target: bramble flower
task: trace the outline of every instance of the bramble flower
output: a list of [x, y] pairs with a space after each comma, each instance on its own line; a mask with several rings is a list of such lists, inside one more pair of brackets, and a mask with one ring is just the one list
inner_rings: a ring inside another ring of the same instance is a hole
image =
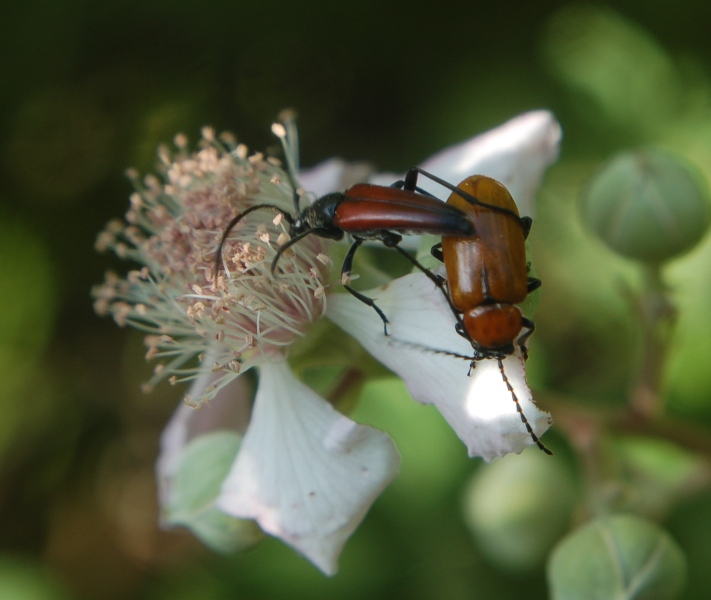
[[[293, 193], [288, 177], [277, 162], [259, 155], [247, 156], [246, 149], [227, 138], [218, 141], [211, 130], [205, 129], [200, 151], [189, 155], [184, 136], [176, 137], [177, 155], [160, 150], [165, 182], [149, 175], [141, 182], [131, 173], [136, 189], [124, 224], [113, 221], [96, 241], [99, 250], [108, 249], [143, 266], [123, 279], [108, 274], [105, 284], [94, 291], [98, 314], [111, 314], [120, 326], [129, 325], [146, 332], [147, 358], [161, 360], [146, 388], [165, 378], [172, 383], [196, 380], [184, 403], [201, 411], [180, 409], [164, 438], [159, 473], [163, 506], [169, 509], [163, 520], [186, 524], [185, 508], [171, 494], [180, 489], [179, 469], [194, 423], [214, 419], [217, 413], [210, 404], [222, 405], [230, 385], [245, 370], [257, 366], [260, 378], [249, 425], [216, 499], [210, 498], [195, 517], [202, 521], [197, 532], [217, 546], [230, 543], [213, 537], [225, 523], [215, 517], [213, 507], [241, 519], [256, 519], [262, 529], [297, 548], [328, 574], [335, 572], [337, 554], [376, 497], [398, 472], [399, 456], [391, 440], [383, 433], [350, 421], [294, 377], [285, 361], [288, 348], [325, 309], [324, 280], [327, 260], [320, 237], [310, 236], [281, 258], [278, 279], [270, 273], [271, 258], [288, 236], [278, 218], [270, 228], [258, 219], [245, 219], [223, 247], [224, 271], [215, 277], [215, 252], [227, 223], [238, 212], [265, 201], [292, 210]], [[213, 430], [230, 430], [228, 423], [212, 422]]]
[[[512, 399], [491, 401], [482, 393], [482, 380], [490, 379], [487, 366], [478, 366], [470, 379], [461, 360], [419, 351], [404, 341], [461, 352], [462, 339], [454, 331], [454, 319], [440, 294], [423, 275], [414, 274], [392, 283], [378, 298], [397, 334], [385, 344], [381, 322], [371, 309], [340, 294], [326, 294], [328, 269], [327, 242], [312, 234], [282, 254], [276, 278], [271, 272], [272, 258], [288, 238], [288, 225], [268, 211], [257, 211], [238, 223], [225, 242], [219, 273], [215, 273], [215, 255], [225, 227], [236, 214], [258, 204], [273, 204], [291, 213], [298, 165], [297, 137], [293, 121], [273, 128], [283, 143], [288, 174], [276, 160], [252, 154], [229, 137], [205, 128], [198, 152], [188, 154], [185, 136], [175, 138], [176, 154], [160, 149], [164, 177], [130, 175], [136, 188], [125, 223], [111, 222], [96, 242], [100, 250], [110, 249], [140, 266], [123, 279], [111, 274], [94, 291], [96, 312], [146, 332], [147, 358], [160, 361], [146, 389], [163, 380], [193, 383], [163, 435], [157, 468], [164, 525], [185, 525], [210, 546], [223, 551], [245, 547], [260, 538], [260, 530], [283, 539], [327, 574], [335, 574], [340, 551], [375, 499], [396, 475], [400, 457], [388, 435], [348, 419], [295, 377], [285, 360], [291, 344], [305, 335], [309, 325], [326, 314], [371, 350], [373, 344], [386, 348], [391, 357], [382, 360], [405, 379], [417, 401], [435, 403], [468, 446], [471, 454], [490, 458], [523, 449], [532, 442], [521, 423], [512, 424]], [[422, 166], [455, 183], [481, 166], [524, 198], [532, 195], [543, 171], [556, 155], [559, 131], [550, 113], [540, 112], [522, 116], [500, 129], [447, 151]], [[318, 196], [341, 188], [352, 174], [344, 162], [333, 160], [300, 175], [300, 186]], [[531, 403], [520, 356], [506, 359], [506, 370], [537, 436], [546, 430], [549, 418]], [[260, 381], [254, 396], [240, 375], [255, 367]], [[422, 317], [411, 318], [416, 311], [427, 310], [428, 329], [423, 337]], [[444, 390], [458, 400], [453, 404], [440, 401]]]

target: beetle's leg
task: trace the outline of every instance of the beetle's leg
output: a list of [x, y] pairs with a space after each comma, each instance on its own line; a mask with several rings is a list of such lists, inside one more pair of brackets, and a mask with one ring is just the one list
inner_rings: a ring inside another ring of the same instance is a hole
[[[535, 277], [527, 276], [527, 293], [529, 294], [541, 287], [541, 280]], [[530, 274], [531, 268], [531, 263], [529, 260], [526, 264], [526, 272]]]
[[364, 238], [355, 238], [354, 242], [350, 248], [343, 262], [341, 273], [341, 281], [344, 288], [357, 299], [367, 305], [373, 308], [379, 316], [383, 322], [384, 329], [384, 333], [387, 337], [389, 334], [387, 329], [388, 319], [381, 309], [376, 305], [374, 300], [355, 290], [347, 283], [350, 279], [355, 252], [363, 244]]
[[357, 299], [367, 305], [373, 308], [377, 313], [383, 322], [384, 330], [384, 335], [389, 336], [387, 325], [389, 322], [386, 316], [382, 310], [378, 307], [373, 299], [355, 290], [348, 285], [344, 284], [343, 287], [352, 295]]
[[401, 189], [408, 191], [416, 191], [417, 189], [416, 182], [417, 184], [418, 174], [417, 170], [413, 168], [414, 169], [410, 169], [406, 175], [404, 180], [399, 180], [393, 183], [390, 187]]
[[519, 337], [517, 341], [518, 345], [521, 351], [525, 361], [528, 357], [528, 352], [525, 344], [528, 339], [533, 333], [535, 329], [535, 325], [534, 322], [527, 318], [523, 317], [522, 322], [523, 328], [527, 329]]
[[415, 258], [409, 254], [409, 253], [398, 246], [393, 247], [397, 251], [430, 279], [437, 287], [441, 289], [444, 294], [448, 298], [445, 286], [446, 280], [445, 278], [432, 272], [432, 271], [423, 265]]
[[414, 191], [420, 194], [434, 198], [436, 198], [436, 196], [425, 190], [416, 186], [416, 183], [418, 178], [419, 172], [417, 168], [413, 168], [408, 171], [404, 180], [399, 180], [393, 183], [390, 187], [401, 189], [408, 191]]
[[404, 189], [410, 191], [414, 191], [418, 188], [416, 185], [419, 173], [416, 168], [412, 168], [407, 172], [404, 182]]
[[461, 336], [467, 339], [469, 339], [468, 333], [467, 333], [462, 321], [458, 320], [455, 326], [455, 331]]
[[532, 277], [528, 277], [527, 282], [527, 293], [531, 293], [541, 287], [541, 280], [537, 278]]
[[290, 168], [286, 168], [286, 173], [293, 191], [293, 201], [295, 210], [294, 214], [298, 217], [301, 213], [300, 206], [300, 196], [295, 179]]
[[351, 275], [352, 267], [354, 256], [357, 250], [363, 243], [364, 239], [360, 238], [355, 238], [354, 242], [351, 246], [344, 260], [341, 271], [341, 282], [345, 284], [349, 281]]
[[396, 248], [397, 250], [398, 245], [402, 240], [402, 236], [394, 232], [386, 230], [382, 230], [378, 232], [378, 236], [373, 239], [379, 239], [386, 247], [391, 248]]
[[[446, 300], [456, 320], [456, 330], [459, 334], [470, 342], [472, 341], [464, 326], [459, 310], [453, 304], [445, 279], [425, 267], [415, 258], [410, 255], [398, 246], [394, 247], [417, 268], [421, 271], [440, 289]], [[443, 262], [442, 246], [441, 242], [432, 247], [431, 254], [437, 259]]]
[[523, 229], [524, 239], [527, 239], [531, 229], [532, 225], [532, 218], [529, 216], [521, 217], [520, 221]]
[[[460, 334], [468, 340], [472, 341], [466, 332], [458, 310], [454, 305], [447, 287], [446, 281], [443, 277], [432, 272], [399, 246], [393, 247], [399, 252], [418, 269], [426, 275], [440, 290], [444, 296], [453, 314], [457, 320], [457, 329]], [[465, 332], [461, 334], [460, 329]]]

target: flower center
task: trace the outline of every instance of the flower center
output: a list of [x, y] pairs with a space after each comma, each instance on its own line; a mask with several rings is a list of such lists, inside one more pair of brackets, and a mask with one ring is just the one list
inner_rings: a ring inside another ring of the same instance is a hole
[[[177, 153], [173, 155], [165, 148], [158, 153], [163, 164], [164, 181], [149, 175], [141, 182], [131, 173], [136, 188], [126, 218], [127, 224], [112, 222], [99, 237], [96, 245], [142, 265], [125, 279], [108, 275], [105, 284], [94, 291], [97, 313], [111, 314], [120, 325], [129, 324], [147, 332], [148, 358], [163, 358], [148, 386], [168, 376], [172, 382], [190, 380], [207, 369], [233, 376], [269, 355], [282, 354], [325, 309], [324, 279], [327, 261], [322, 254], [324, 240], [311, 235], [290, 247], [280, 257], [273, 274], [272, 263], [280, 246], [289, 239], [287, 223], [272, 210], [255, 210], [241, 220], [229, 233], [218, 261], [215, 256], [226, 227], [235, 216], [255, 205], [268, 204], [291, 214], [294, 209], [291, 181], [278, 162], [259, 154], [248, 157], [246, 149], [225, 135], [219, 142], [211, 130], [204, 130], [200, 150], [188, 154], [184, 137], [176, 138]], [[183, 368], [194, 356], [209, 356], [212, 364]], [[218, 381], [208, 396], [228, 382]], [[215, 274], [216, 262], [222, 266]]]

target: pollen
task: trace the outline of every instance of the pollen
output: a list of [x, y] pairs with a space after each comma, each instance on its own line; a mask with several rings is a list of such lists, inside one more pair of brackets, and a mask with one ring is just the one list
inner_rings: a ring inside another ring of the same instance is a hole
[[271, 128], [273, 134], [278, 137], [282, 138], [286, 137], [286, 130], [284, 126], [280, 123], [274, 123]]

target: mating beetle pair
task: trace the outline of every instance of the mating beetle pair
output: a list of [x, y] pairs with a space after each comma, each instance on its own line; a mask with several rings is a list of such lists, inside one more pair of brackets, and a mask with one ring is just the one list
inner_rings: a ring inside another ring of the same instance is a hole
[[[248, 214], [259, 209], [273, 210], [281, 214], [289, 226], [290, 240], [279, 248], [270, 268], [274, 274], [279, 259], [285, 250], [309, 234], [339, 241], [348, 233], [354, 240], [344, 260], [341, 274], [345, 289], [359, 300], [372, 307], [381, 318], [387, 335], [387, 318], [372, 299], [353, 289], [348, 283], [355, 253], [365, 240], [378, 240], [397, 251], [430, 278], [443, 293], [457, 320], [456, 331], [472, 343], [471, 367], [483, 359], [495, 359], [530, 436], [543, 451], [551, 453], [539, 440], [525, 417], [504, 372], [502, 359], [515, 352], [516, 345], [526, 357], [525, 342], [534, 330], [534, 323], [523, 316], [517, 304], [540, 285], [540, 280], [529, 277], [524, 244], [531, 227], [531, 218], [519, 216], [517, 208], [507, 189], [495, 180], [482, 176], [469, 177], [456, 186], [418, 168], [412, 168], [404, 179], [390, 187], [357, 183], [346, 190], [325, 195], [303, 210], [299, 210], [299, 197], [293, 181], [295, 210], [294, 216], [272, 204], [255, 205], [235, 216], [226, 227], [217, 251], [215, 273], [219, 270], [223, 245], [232, 229]], [[444, 262], [447, 275], [446, 281], [426, 268], [398, 245], [403, 234], [440, 234], [443, 240], [432, 249], [432, 254]], [[445, 204], [416, 186], [420, 174], [450, 189], [452, 193]]]
[[[280, 213], [289, 225], [290, 239], [278, 249], [271, 266], [273, 274], [284, 251], [311, 233], [327, 239], [341, 240], [347, 232], [354, 240], [342, 266], [342, 281], [348, 281], [356, 251], [365, 240], [378, 240], [396, 250], [434, 281], [446, 296], [458, 321], [457, 331], [472, 343], [475, 353], [473, 360], [501, 357], [514, 353], [514, 341], [523, 349], [525, 341], [533, 331], [534, 324], [523, 317], [516, 305], [541, 284], [528, 276], [525, 253], [525, 241], [531, 226], [531, 218], [520, 218], [515, 203], [504, 186], [489, 177], [477, 176], [468, 178], [456, 187], [418, 168], [413, 168], [404, 179], [390, 187], [368, 184], [357, 184], [344, 191], [325, 195], [300, 212], [295, 193], [295, 217], [275, 205], [263, 204], [253, 206], [234, 217], [224, 231], [216, 256], [216, 272], [220, 267], [222, 247], [232, 229], [248, 214], [259, 209], [273, 210]], [[448, 291], [440, 279], [398, 246], [403, 234], [425, 234], [442, 235], [442, 242], [433, 248], [433, 255], [444, 262], [447, 273]], [[427, 194], [415, 186], [420, 173], [450, 189], [452, 193], [446, 204]], [[373, 301], [355, 290], [347, 283], [343, 286], [357, 298], [376, 309], [387, 330], [387, 318]], [[515, 338], [523, 327], [527, 330], [520, 338]]]

